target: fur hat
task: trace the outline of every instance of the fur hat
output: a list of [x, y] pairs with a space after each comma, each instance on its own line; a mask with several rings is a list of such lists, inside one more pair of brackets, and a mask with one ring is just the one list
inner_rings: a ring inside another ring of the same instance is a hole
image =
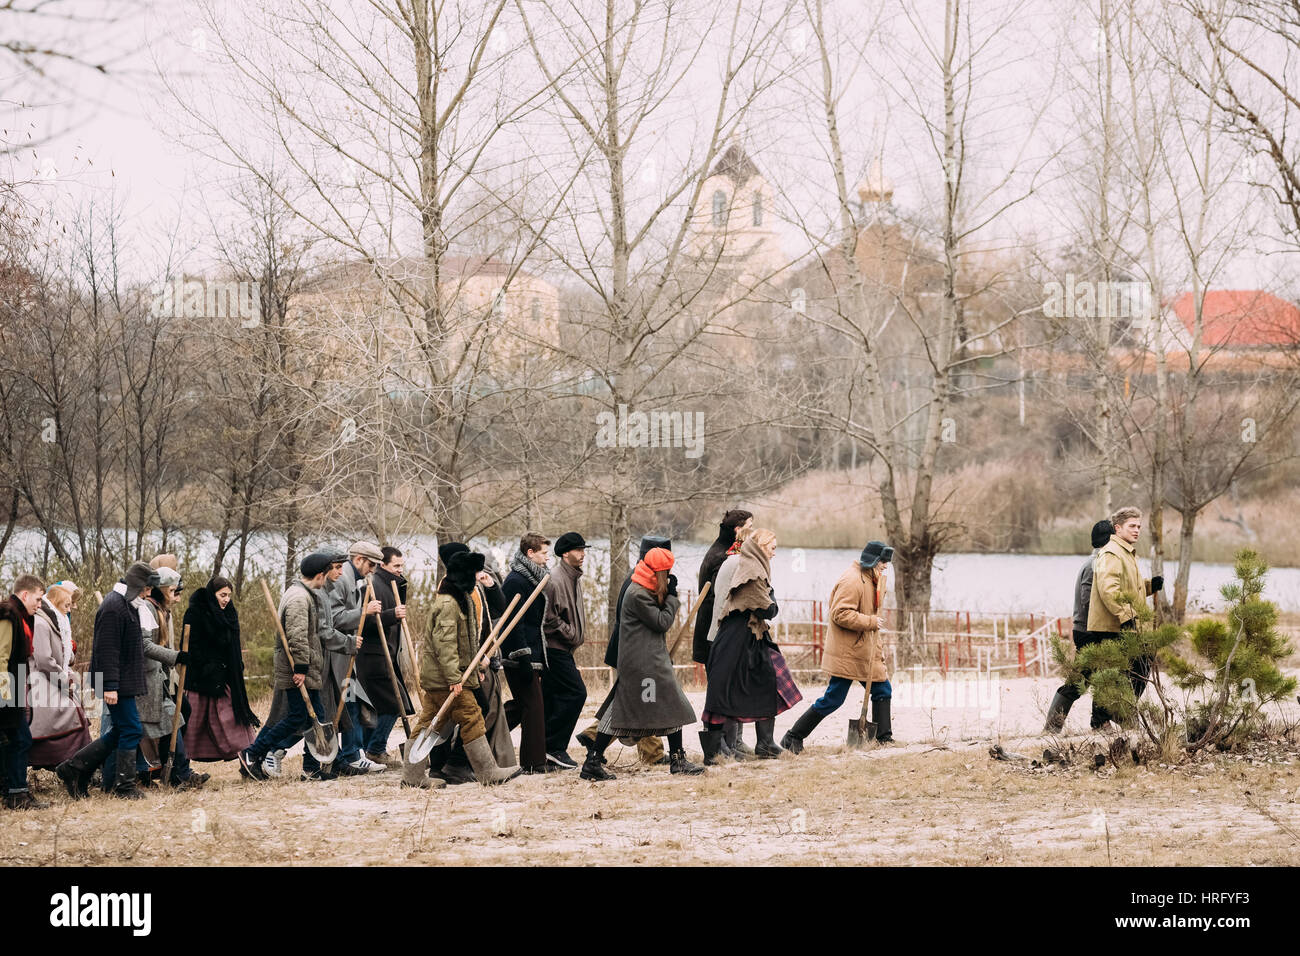
[[859, 559], [860, 566], [865, 569], [870, 569], [878, 563], [887, 563], [892, 557], [893, 549], [882, 542], [873, 540], [864, 547]]
[[475, 585], [476, 575], [485, 568], [485, 557], [482, 553], [467, 551], [454, 553], [448, 562], [446, 578], [452, 586], [463, 592], [470, 592]]

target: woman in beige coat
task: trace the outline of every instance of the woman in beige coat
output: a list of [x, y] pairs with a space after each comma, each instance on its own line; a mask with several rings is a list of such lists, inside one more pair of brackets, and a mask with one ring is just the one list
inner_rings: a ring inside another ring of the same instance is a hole
[[72, 647], [70, 627], [66, 629], [66, 616], [71, 603], [71, 594], [57, 585], [50, 588], [33, 619], [33, 650], [28, 662], [29, 698], [32, 710], [30, 729], [33, 741], [28, 760], [29, 766], [40, 769], [52, 769], [90, 743], [89, 724], [79, 701], [78, 682], [71, 666]]
[[891, 561], [893, 549], [879, 541], [870, 541], [860, 557], [837, 581], [831, 593], [828, 636], [821, 668], [831, 676], [827, 690], [798, 720], [782, 739], [781, 746], [797, 754], [802, 750], [803, 741], [822, 720], [842, 705], [853, 682], [861, 682], [870, 694], [873, 720], [877, 725], [877, 740], [885, 744], [893, 740], [890, 709], [892, 692], [880, 637], [880, 612], [885, 590], [885, 566]]

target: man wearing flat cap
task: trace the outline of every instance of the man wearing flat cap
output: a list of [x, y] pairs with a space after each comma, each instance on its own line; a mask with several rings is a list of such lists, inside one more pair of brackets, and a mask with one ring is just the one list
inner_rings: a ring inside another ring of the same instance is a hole
[[566, 532], [556, 540], [553, 551], [558, 560], [544, 591], [546, 599], [543, 633], [548, 651], [549, 667], [541, 674], [545, 716], [547, 762], [563, 769], [576, 769], [579, 765], [566, 751], [587, 696], [587, 690], [574, 660], [575, 651], [584, 643], [585, 625], [581, 580], [586, 543], [578, 532]]
[[[368, 578], [384, 558], [378, 544], [366, 541], [355, 541], [347, 549], [347, 563], [343, 564], [341, 574], [327, 583], [323, 591], [329, 609], [331, 630], [355, 638], [362, 615], [370, 616], [380, 613], [383, 603], [374, 598], [364, 607]], [[373, 705], [355, 672], [354, 666], [352, 679], [348, 685], [345, 707], [346, 719], [341, 721], [339, 740], [340, 751], [334, 763], [335, 769], [342, 775], [357, 775], [385, 771], [387, 766], [370, 761], [361, 751], [364, 742], [363, 709], [371, 718], [372, 727], [375, 711]], [[327, 652], [327, 662], [333, 685], [342, 690], [355, 650], [341, 648]]]

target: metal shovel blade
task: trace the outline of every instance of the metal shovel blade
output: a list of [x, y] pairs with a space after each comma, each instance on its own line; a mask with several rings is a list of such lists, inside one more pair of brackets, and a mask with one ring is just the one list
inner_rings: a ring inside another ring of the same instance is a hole
[[327, 764], [333, 762], [339, 751], [339, 741], [332, 723], [324, 723], [317, 721], [312, 729], [304, 738], [304, 745], [314, 758], [322, 764]]
[[439, 744], [431, 727], [427, 727], [412, 738], [407, 751], [406, 759], [410, 764], [421, 764]]
[[878, 723], [860, 719], [855, 719], [848, 722], [847, 746], [851, 748], [862, 748], [876, 739]]

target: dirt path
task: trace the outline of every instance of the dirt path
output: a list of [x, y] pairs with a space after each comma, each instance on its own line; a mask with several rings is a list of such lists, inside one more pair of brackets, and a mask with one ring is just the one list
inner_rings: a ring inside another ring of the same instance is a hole
[[[0, 860], [12, 864], [250, 865], [297, 862], [335, 865], [484, 863], [807, 864], [923, 863], [928, 864], [1296, 864], [1300, 858], [1300, 775], [1294, 755], [1229, 759], [1172, 771], [1158, 767], [1047, 772], [992, 760], [987, 747], [999, 728], [1006, 749], [1041, 756], [1044, 740], [1032, 735], [1034, 700], [1048, 682], [1004, 681], [997, 712], [983, 716], [966, 708], [935, 708], [935, 735], [925, 708], [895, 708], [895, 731], [904, 744], [863, 753], [842, 750], [844, 724], [855, 701], [822, 724], [801, 757], [721, 766], [696, 777], [673, 777], [665, 767], [635, 767], [634, 752], [615, 744], [608, 753], [618, 779], [605, 785], [582, 782], [574, 772], [521, 778], [491, 791], [473, 784], [428, 792], [402, 790], [394, 773], [311, 784], [288, 780], [258, 784], [240, 780], [233, 765], [219, 765], [209, 789], [199, 793], [157, 794], [130, 804], [102, 797], [74, 804], [41, 773], [42, 795], [58, 804], [45, 813], [0, 813]], [[1086, 697], [1070, 716], [1086, 723]]]

